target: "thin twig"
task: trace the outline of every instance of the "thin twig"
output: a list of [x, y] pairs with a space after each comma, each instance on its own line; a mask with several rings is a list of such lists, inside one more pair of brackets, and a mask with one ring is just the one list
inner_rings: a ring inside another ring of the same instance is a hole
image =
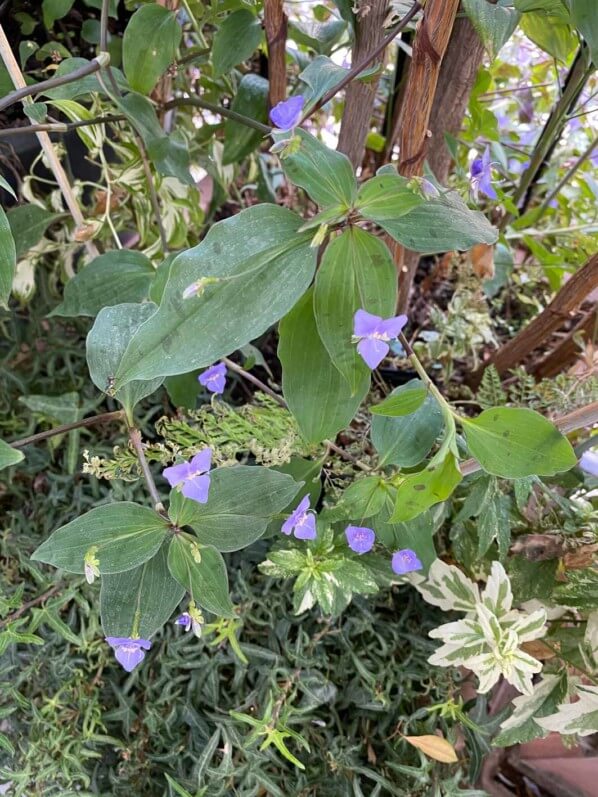
[[26, 602], [13, 613], [0, 621], [0, 628], [4, 627], [15, 621], [24, 614], [27, 610], [40, 604], [60, 591], [64, 585], [60, 582], [59, 582], [36, 598]]
[[221, 106], [216, 105], [196, 96], [182, 97], [175, 98], [169, 101], [162, 106], [164, 110], [169, 110], [176, 107], [193, 106], [207, 110], [217, 115], [227, 118], [254, 129], [266, 135], [271, 134], [272, 128], [258, 121]]
[[88, 120], [80, 120], [73, 122], [64, 123], [60, 122], [5, 128], [0, 130], [0, 138], [10, 137], [16, 135], [35, 134], [40, 132], [57, 133], [66, 133], [77, 128], [101, 124], [108, 124], [127, 120], [126, 115], [111, 115], [98, 117]]
[[[262, 381], [227, 357], [223, 357], [222, 360], [230, 370], [238, 374], [257, 387], [263, 392], [271, 397], [281, 406], [288, 410], [288, 405], [284, 398], [274, 391]], [[354, 456], [337, 445], [333, 441], [325, 440], [322, 442], [342, 458], [353, 463], [358, 468], [367, 472], [372, 472], [374, 469], [359, 460]]]
[[129, 438], [136, 453], [141, 471], [154, 505], [155, 511], [164, 516], [166, 515], [163, 504], [162, 503], [152, 474], [144, 452], [141, 433], [136, 427], [129, 428]]
[[24, 447], [76, 429], [92, 426], [101, 423], [106, 423], [115, 420], [120, 420], [124, 418], [125, 414], [123, 410], [117, 410], [117, 411], [105, 413], [89, 417], [78, 421], [63, 425], [14, 441], [9, 444], [12, 448], [19, 449]]
[[67, 74], [42, 81], [34, 84], [23, 86], [8, 94], [0, 100], [0, 111], [19, 101], [31, 96], [73, 82], [98, 71], [106, 64], [109, 58], [108, 54], [102, 52], [88, 63], [73, 71]]
[[586, 160], [588, 160], [594, 151], [598, 146], [598, 136], [596, 136], [585, 151], [582, 153], [553, 190], [549, 193], [540, 206], [539, 211], [539, 215], [535, 218], [534, 223], [537, 223], [538, 219], [542, 216], [552, 201], [560, 192]]
[[300, 124], [302, 123], [330, 101], [334, 96], [363, 72], [377, 57], [383, 53], [386, 48], [409, 23], [422, 8], [421, 3], [416, 1], [394, 29], [384, 38], [380, 44], [359, 63], [350, 69], [346, 76], [337, 84], [330, 89], [302, 118]]

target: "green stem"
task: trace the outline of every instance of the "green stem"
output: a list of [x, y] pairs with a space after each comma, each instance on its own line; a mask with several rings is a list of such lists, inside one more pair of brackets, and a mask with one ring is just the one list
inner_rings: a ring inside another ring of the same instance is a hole
[[104, 413], [50, 429], [12, 442], [10, 444], [12, 448], [19, 449], [28, 445], [37, 443], [55, 436], [69, 432], [76, 429], [91, 426], [100, 423], [123, 419], [125, 414], [123, 410], [120, 410], [112, 412]]
[[230, 119], [253, 129], [257, 130], [265, 135], [269, 135], [272, 131], [272, 128], [258, 121], [221, 106], [216, 105], [196, 96], [189, 97], [180, 97], [169, 101], [162, 106], [164, 110], [169, 110], [176, 107], [193, 106], [205, 109], [217, 115]]
[[596, 136], [585, 151], [581, 154], [554, 189], [546, 196], [539, 209], [539, 213], [535, 220], [535, 224], [542, 217], [548, 208], [552, 200], [556, 197], [577, 171], [589, 158], [598, 147], [598, 136]]

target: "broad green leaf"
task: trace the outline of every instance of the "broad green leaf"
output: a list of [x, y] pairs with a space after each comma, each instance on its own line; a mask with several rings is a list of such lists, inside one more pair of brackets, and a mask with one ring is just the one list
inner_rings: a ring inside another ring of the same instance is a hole
[[15, 244], [12, 233], [6, 214], [2, 208], [0, 208], [0, 305], [8, 309], [8, 301], [10, 294], [16, 266], [16, 253]]
[[[409, 415], [390, 417], [375, 414], [372, 420], [370, 436], [373, 444], [379, 454], [381, 466], [392, 464], [402, 467], [412, 467], [418, 464], [427, 456], [443, 427], [443, 418], [439, 405], [432, 395], [426, 394], [423, 402], [417, 410]], [[414, 390], [423, 389], [423, 383], [415, 378], [404, 385], [394, 389], [387, 400], [400, 399]]]
[[493, 541], [497, 542], [501, 561], [505, 558], [510, 547], [511, 537], [510, 500], [508, 496], [494, 493], [485, 502], [479, 514], [477, 523], [478, 543], [478, 557], [484, 557]]
[[[431, 511], [427, 511], [406, 522], [391, 523], [389, 519], [392, 508], [392, 502], [389, 502], [377, 516], [372, 519], [371, 524], [375, 530], [378, 538], [386, 547], [392, 550], [409, 549], [413, 550], [423, 565], [423, 573], [427, 572], [437, 556], [434, 544], [435, 526]], [[389, 575], [392, 575], [389, 560], [387, 566]]]
[[187, 145], [183, 138], [175, 132], [167, 135], [161, 127], [152, 103], [145, 97], [135, 92], [131, 92], [125, 96], [114, 100], [118, 106], [134, 125], [145, 145], [150, 159], [161, 174], [175, 177], [182, 182], [188, 185], [196, 185], [189, 171], [190, 158]]
[[95, 258], [80, 271], [65, 285], [63, 302], [50, 314], [69, 317], [81, 315], [95, 316], [103, 307], [128, 302], [139, 302], [147, 298], [151, 281], [155, 273], [151, 261], [141, 252], [123, 249], [109, 252]]
[[170, 253], [155, 270], [155, 275], [151, 282], [149, 290], [149, 299], [153, 302], [158, 305], [161, 303], [165, 287], [169, 276], [172, 263], [176, 257], [178, 253]]
[[10, 466], [16, 464], [24, 459], [24, 454], [18, 449], [12, 447], [4, 441], [0, 440], [0, 470]]
[[98, 389], [115, 397], [125, 408], [129, 416], [134, 406], [143, 398], [157, 390], [163, 380], [159, 377], [149, 380], [132, 380], [114, 392], [113, 383], [127, 347], [140, 326], [156, 312], [156, 306], [150, 302], [145, 304], [123, 304], [104, 308], [99, 312], [94, 324], [87, 337], [87, 361], [91, 378]]
[[521, 15], [516, 9], [504, 7], [484, 0], [463, 0], [464, 9], [475, 29], [484, 43], [486, 49], [493, 60], [497, 56], [501, 48], [509, 39], [517, 26]]
[[186, 374], [182, 374], [165, 378], [164, 382], [164, 386], [173, 405], [177, 408], [182, 408], [195, 410], [197, 406], [199, 385], [198, 384], [198, 377], [201, 371], [197, 369]]
[[174, 489], [171, 494], [170, 518], [178, 526], [192, 526], [200, 543], [213, 546], [219, 550], [226, 552], [238, 550], [246, 547], [262, 536], [273, 516], [282, 512], [296, 494], [300, 486], [293, 478], [264, 467], [240, 465], [212, 470], [210, 474], [211, 480], [208, 501], [203, 504], [187, 499]]
[[559, 703], [565, 699], [567, 694], [567, 675], [565, 673], [558, 675], [544, 674], [541, 682], [535, 685], [532, 695], [523, 695], [513, 700], [513, 712], [508, 719], [501, 724], [499, 733], [493, 740], [493, 745], [500, 747], [505, 747], [529, 742], [537, 738], [543, 738], [548, 735], [548, 731], [536, 723], [534, 719], [544, 717], [555, 712]]
[[[387, 218], [383, 210], [383, 219], [372, 218], [389, 234], [407, 248], [420, 253], [431, 254], [455, 250], [467, 250], [477, 243], [494, 244], [498, 237], [498, 231], [488, 221], [482, 212], [470, 210], [465, 203], [455, 191], [448, 191], [439, 198], [424, 201], [409, 212], [396, 218], [392, 217]], [[397, 174], [393, 166], [386, 166], [379, 171], [378, 175]], [[439, 187], [441, 191], [447, 190]]]
[[48, 111], [48, 108], [46, 104], [41, 102], [33, 102], [23, 106], [23, 111], [33, 124], [42, 124], [46, 119]]
[[234, 608], [229, 595], [228, 578], [224, 558], [213, 546], [197, 546], [185, 537], [178, 535], [173, 538], [168, 551], [168, 567], [172, 575], [187, 591], [194, 602], [199, 606], [219, 616], [233, 618]]
[[309, 87], [301, 92], [305, 99], [306, 107], [314, 105], [334, 86], [346, 77], [347, 73], [346, 69], [336, 64], [329, 58], [323, 55], [317, 55], [299, 75], [299, 79]]
[[356, 392], [369, 374], [369, 369], [358, 353], [356, 345], [352, 339], [354, 314], [359, 308], [386, 318], [395, 314], [397, 287], [396, 269], [391, 255], [384, 242], [358, 227], [350, 227], [330, 242], [326, 249], [317, 273], [314, 291], [314, 310], [318, 332], [333, 364], [347, 381], [352, 392]]
[[385, 223], [392, 224], [395, 220], [411, 211], [427, 201], [409, 186], [409, 181], [395, 172], [380, 173], [366, 182], [360, 187], [355, 205], [356, 209], [364, 218], [375, 222], [383, 227]]
[[389, 492], [384, 480], [377, 476], [367, 476], [352, 483], [341, 495], [339, 502], [335, 508], [335, 512], [341, 516], [351, 520], [361, 521], [374, 516], [380, 512], [389, 498]]
[[[303, 188], [320, 208], [338, 208], [341, 213], [347, 210], [353, 205], [357, 192], [357, 185], [352, 164], [346, 156], [329, 148], [302, 129], [296, 129], [295, 134], [300, 140], [299, 148], [283, 158], [281, 164], [288, 178], [297, 185]], [[274, 133], [272, 138], [276, 141], [287, 138], [289, 133]]]
[[212, 51], [212, 57], [214, 68], [214, 77], [218, 78], [228, 72], [236, 65], [248, 59], [254, 52], [262, 41], [263, 31], [260, 19], [245, 8], [231, 13], [220, 25], [214, 36]]
[[[105, 95], [104, 87], [100, 84], [97, 74], [93, 73], [70, 83], [43, 91], [43, 95], [55, 100], [72, 100], [90, 93], [95, 92]], [[88, 59], [75, 57], [62, 60], [53, 74], [54, 77], [61, 77], [70, 73], [89, 63]], [[110, 68], [121, 91], [128, 91], [129, 87], [120, 69]]]
[[320, 496], [322, 489], [321, 474], [323, 463], [322, 459], [309, 460], [294, 455], [289, 462], [279, 466], [275, 466], [271, 469], [290, 476], [295, 480], [298, 489], [292, 500], [287, 506], [283, 508], [282, 513], [286, 516], [305, 495], [309, 495], [312, 508], [316, 505]]
[[[179, 255], [173, 263], [160, 308], [140, 329], [129, 345], [117, 374], [117, 388], [131, 380], [182, 373], [211, 364], [262, 334], [293, 306], [309, 285], [315, 269], [316, 251], [309, 246], [310, 235], [296, 233], [302, 221], [297, 215], [281, 207], [270, 205], [256, 205], [214, 225], [199, 245]], [[204, 278], [212, 279], [202, 294], [184, 300], [183, 293], [188, 286]]]
[[539, 414], [529, 409], [498, 407], [485, 410], [475, 419], [461, 419], [469, 450], [485, 471], [499, 477], [514, 479], [532, 475], [550, 476], [574, 467], [577, 460], [571, 445], [552, 423]]
[[[251, 73], [244, 76], [241, 80], [231, 106], [231, 110], [263, 123], [267, 123], [268, 117], [268, 82], [264, 77]], [[226, 119], [224, 127], [224, 146], [222, 156], [222, 163], [226, 165], [240, 162], [260, 145], [264, 138], [264, 134], [246, 125], [238, 123], [231, 119]]]
[[[82, 417], [83, 411], [80, 405], [79, 395], [75, 390], [61, 395], [32, 394], [19, 397], [19, 402], [45, 420], [49, 420], [53, 423], [65, 424], [77, 421]], [[79, 456], [79, 449], [80, 429], [75, 429], [68, 433], [68, 444], [66, 454], [66, 469], [69, 474], [75, 473]], [[58, 448], [65, 436], [61, 434], [53, 437], [47, 442], [52, 449]]]
[[394, 512], [391, 518], [391, 522], [411, 520], [433, 505], [446, 500], [461, 480], [462, 476], [453, 453], [449, 453], [442, 462], [433, 463], [420, 472], [407, 476], [397, 489], [396, 504]]
[[569, 24], [563, 22], [559, 16], [547, 15], [540, 12], [527, 12], [522, 15], [521, 22], [521, 27], [527, 37], [543, 50], [561, 62], [565, 62], [569, 56], [577, 46], [578, 40]]
[[101, 580], [100, 607], [102, 626], [106, 636], [129, 637], [135, 633], [147, 640], [167, 622], [183, 597], [185, 590], [171, 575], [167, 563], [167, 546], [162, 545], [153, 557], [135, 569], [116, 574], [104, 575]]
[[349, 424], [368, 390], [370, 381], [369, 372], [364, 374], [363, 379], [354, 393], [349, 384], [334, 366], [317, 330], [313, 309], [313, 291], [309, 290], [300, 300], [286, 317], [280, 322], [278, 355], [283, 367], [283, 393], [303, 435], [309, 442], [316, 443], [328, 438], [334, 438], [338, 432]]
[[298, 43], [306, 46], [321, 54], [330, 54], [335, 44], [341, 39], [347, 28], [347, 23], [343, 20], [331, 19], [325, 22], [301, 22], [292, 20], [289, 25], [289, 37]]
[[598, 15], [595, 0], [568, 0], [572, 23], [582, 35], [589, 47], [592, 61], [594, 65], [598, 68]]
[[569, 11], [567, 5], [568, 0], [514, 0], [513, 4], [516, 9], [523, 13], [537, 12], [543, 15], [556, 17], [561, 21], [568, 22], [570, 18]]
[[11, 209], [6, 213], [14, 241], [17, 262], [29, 250], [39, 243], [49, 225], [58, 218], [59, 214], [52, 213], [37, 205], [31, 204], [25, 204]]
[[43, 0], [42, 5], [42, 11], [44, 27], [48, 30], [52, 28], [55, 21], [64, 17], [68, 14], [74, 4], [74, 0]]
[[31, 558], [73, 573], [84, 573], [85, 555], [93, 548], [100, 573], [119, 573], [136, 567], [152, 557], [158, 550], [168, 531], [168, 523], [152, 510], [131, 502], [114, 502], [93, 509], [57, 530], [33, 553]]
[[146, 95], [150, 93], [163, 73], [176, 59], [176, 54], [182, 33], [174, 12], [170, 11], [157, 3], [140, 6], [131, 17], [124, 32], [122, 53], [124, 73], [132, 89]]
[[379, 404], [370, 408], [371, 414], [389, 417], [400, 417], [410, 415], [416, 412], [423, 404], [429, 392], [419, 380], [413, 380], [402, 388], [397, 389], [388, 397]]

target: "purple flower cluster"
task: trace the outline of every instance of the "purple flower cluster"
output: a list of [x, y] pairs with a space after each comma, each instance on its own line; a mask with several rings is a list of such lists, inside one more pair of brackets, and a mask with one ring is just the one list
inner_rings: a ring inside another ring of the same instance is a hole
[[[291, 513], [280, 529], [285, 536], [294, 533], [296, 539], [311, 540], [316, 538], [316, 519], [315, 512], [310, 509], [310, 498], [306, 495]], [[362, 555], [371, 551], [375, 543], [376, 537], [374, 530], [370, 528], [350, 525], [345, 529], [345, 535], [349, 548], [356, 553]], [[392, 570], [399, 575], [404, 575], [409, 572], [422, 569], [423, 565], [415, 552], [410, 549], [401, 549], [394, 553], [392, 559]]]

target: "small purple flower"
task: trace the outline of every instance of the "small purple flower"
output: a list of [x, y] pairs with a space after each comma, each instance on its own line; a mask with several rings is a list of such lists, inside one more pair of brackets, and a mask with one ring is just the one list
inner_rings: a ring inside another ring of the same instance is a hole
[[578, 463], [579, 467], [587, 473], [598, 478], [598, 453], [591, 450], [587, 450], [582, 455]]
[[117, 660], [127, 672], [131, 672], [145, 658], [145, 651], [151, 649], [151, 641], [137, 638], [105, 637], [106, 641], [113, 649]]
[[422, 178], [421, 183], [421, 189], [422, 193], [426, 199], [434, 199], [440, 197], [440, 193], [436, 187], [431, 181], [426, 178]]
[[194, 456], [190, 462], [184, 462], [164, 469], [162, 474], [172, 487], [182, 486], [181, 491], [184, 496], [200, 503], [206, 503], [208, 499], [208, 493], [210, 485], [210, 477], [208, 473], [211, 463], [212, 450], [208, 447], [204, 449]]
[[205, 371], [197, 377], [200, 384], [207, 388], [207, 390], [217, 395], [221, 394], [224, 392], [226, 381], [226, 375], [227, 369], [225, 363], [218, 363], [205, 370]]
[[392, 570], [398, 575], [404, 575], [412, 571], [421, 570], [423, 566], [416, 553], [410, 549], [402, 549], [393, 553], [392, 562]]
[[362, 554], [369, 552], [373, 547], [375, 540], [375, 532], [371, 529], [366, 527], [348, 526], [345, 530], [345, 535], [349, 546], [355, 553]]
[[284, 101], [282, 101], [272, 108], [270, 112], [270, 120], [275, 127], [282, 131], [289, 131], [295, 128], [300, 122], [302, 115], [304, 103], [304, 97], [301, 95], [295, 95]]
[[401, 315], [387, 319], [372, 314], [360, 308], [354, 315], [354, 337], [359, 340], [357, 350], [370, 369], [375, 369], [390, 351], [389, 341], [397, 337], [400, 333], [408, 320], [406, 315]]
[[489, 147], [486, 147], [483, 156], [475, 158], [471, 165], [470, 172], [470, 182], [472, 195], [475, 201], [478, 201], [479, 194], [480, 192], [491, 199], [496, 200], [497, 196], [492, 184], [492, 166]]
[[192, 624], [192, 618], [188, 612], [183, 612], [175, 621], [175, 625], [183, 626], [186, 633], [191, 630]]
[[281, 530], [283, 534], [289, 535], [294, 531], [294, 536], [298, 539], [307, 540], [316, 538], [316, 520], [315, 513], [310, 508], [310, 498], [307, 494], [296, 508], [282, 525]]

